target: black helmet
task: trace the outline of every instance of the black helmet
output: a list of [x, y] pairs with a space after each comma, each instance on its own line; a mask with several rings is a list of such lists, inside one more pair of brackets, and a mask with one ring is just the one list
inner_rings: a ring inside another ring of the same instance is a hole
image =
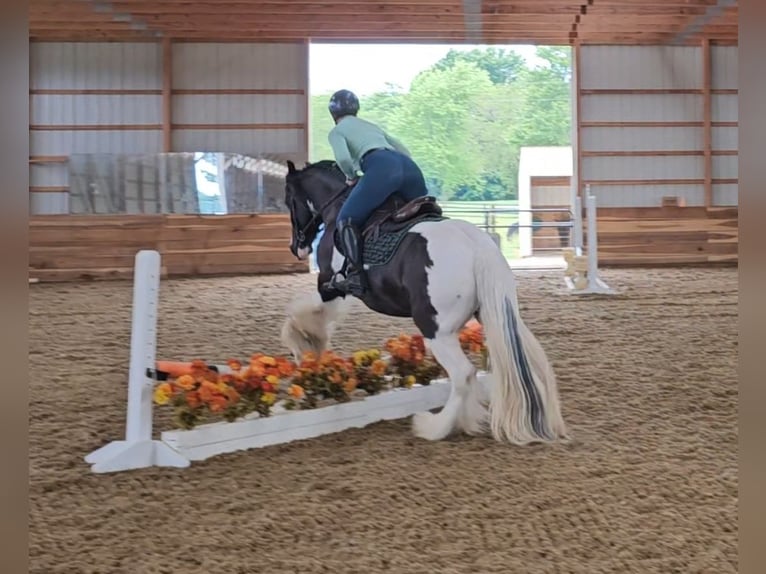
[[334, 92], [331, 98], [328, 107], [333, 119], [337, 120], [342, 117], [347, 115], [351, 115], [355, 116], [358, 112], [360, 107], [359, 100], [354, 93], [345, 89]]

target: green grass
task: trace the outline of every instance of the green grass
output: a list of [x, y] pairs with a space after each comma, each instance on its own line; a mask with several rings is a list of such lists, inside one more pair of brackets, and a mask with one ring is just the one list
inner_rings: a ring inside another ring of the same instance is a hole
[[[486, 216], [482, 210], [487, 209], [490, 214], [490, 225], [493, 225], [492, 218], [496, 228], [487, 230], [500, 235], [500, 243], [503, 254], [508, 258], [517, 258], [519, 246], [518, 235], [514, 236], [512, 240], [506, 239], [507, 227], [518, 221], [518, 213], [491, 213], [491, 208], [516, 207], [519, 203], [514, 200], [502, 200], [500, 201], [478, 201], [474, 202], [448, 201], [440, 201], [439, 203], [448, 217], [464, 220], [483, 228], [486, 224]], [[463, 212], [470, 209], [471, 213]]]

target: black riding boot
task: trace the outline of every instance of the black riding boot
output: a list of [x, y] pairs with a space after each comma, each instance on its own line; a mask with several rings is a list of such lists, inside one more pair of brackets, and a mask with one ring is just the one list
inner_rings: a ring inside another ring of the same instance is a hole
[[363, 239], [360, 232], [354, 225], [349, 222], [343, 222], [339, 229], [339, 235], [344, 255], [347, 263], [346, 268], [345, 279], [338, 279], [338, 275], [334, 276], [331, 282], [331, 287], [345, 293], [358, 296], [363, 294], [367, 289], [366, 275], [364, 270], [362, 257]]

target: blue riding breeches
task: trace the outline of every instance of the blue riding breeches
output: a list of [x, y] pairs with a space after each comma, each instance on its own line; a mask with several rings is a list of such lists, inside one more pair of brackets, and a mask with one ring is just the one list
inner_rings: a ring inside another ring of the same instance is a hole
[[408, 202], [427, 195], [428, 193], [423, 174], [415, 162], [407, 155], [391, 149], [376, 149], [366, 154], [360, 162], [364, 174], [352, 190], [340, 211], [336, 220], [338, 226], [349, 219], [360, 230], [371, 214], [393, 194], [398, 192], [401, 197]]

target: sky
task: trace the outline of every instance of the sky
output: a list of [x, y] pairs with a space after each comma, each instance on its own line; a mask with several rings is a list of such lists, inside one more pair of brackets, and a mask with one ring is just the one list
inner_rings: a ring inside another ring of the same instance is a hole
[[[388, 82], [400, 86], [406, 91], [415, 76], [438, 61], [451, 49], [468, 51], [477, 47], [469, 45], [391, 44], [312, 44], [310, 48], [309, 68], [310, 92], [315, 94], [332, 92], [342, 88], [349, 89], [361, 96], [386, 89]], [[535, 63], [534, 46], [518, 45], [514, 46], [495, 46], [495, 47], [515, 50], [531, 63]]]

